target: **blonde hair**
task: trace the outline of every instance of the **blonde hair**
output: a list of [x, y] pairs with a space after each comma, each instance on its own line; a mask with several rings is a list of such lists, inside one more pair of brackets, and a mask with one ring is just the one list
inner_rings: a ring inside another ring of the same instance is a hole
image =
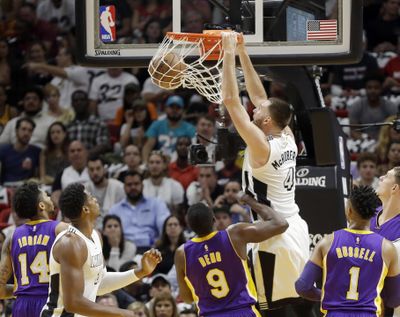
[[138, 310], [142, 309], [144, 312], [146, 317], [150, 317], [150, 313], [148, 308], [147, 307], [143, 302], [137, 301], [136, 301], [127, 306], [127, 309], [132, 311], [135, 312]]
[[55, 86], [51, 84], [46, 84], [43, 89], [44, 94], [46, 98], [53, 92], [56, 92], [60, 97], [60, 92], [58, 88], [58, 87]]

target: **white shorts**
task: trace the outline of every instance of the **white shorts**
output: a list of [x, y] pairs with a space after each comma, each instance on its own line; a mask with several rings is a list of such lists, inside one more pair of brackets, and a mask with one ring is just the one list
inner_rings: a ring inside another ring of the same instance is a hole
[[306, 263], [309, 259], [310, 254], [308, 224], [297, 214], [286, 219], [289, 224], [288, 229], [282, 234], [271, 238], [258, 244], [254, 244], [252, 250], [251, 254], [253, 266], [253, 271], [257, 290], [260, 309], [264, 310], [272, 308], [277, 308], [290, 302], [292, 298], [300, 298], [295, 289], [295, 282], [301, 274]]

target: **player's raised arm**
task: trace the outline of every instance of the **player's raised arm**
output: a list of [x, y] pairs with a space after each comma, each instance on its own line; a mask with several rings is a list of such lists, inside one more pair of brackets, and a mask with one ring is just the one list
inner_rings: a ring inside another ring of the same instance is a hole
[[3, 245], [1, 253], [0, 270], [0, 299], [5, 299], [13, 297], [13, 289], [14, 285], [7, 284], [7, 282], [11, 277], [13, 272], [12, 263], [10, 252], [11, 244], [11, 236], [6, 239]]
[[250, 118], [244, 107], [241, 105], [235, 69], [235, 54], [237, 37], [237, 33], [225, 32], [222, 35], [222, 42], [224, 51], [222, 85], [222, 93], [223, 103], [227, 109], [233, 122], [235, 127], [240, 135], [244, 140], [252, 153], [252, 156], [256, 157], [267, 158], [269, 154], [269, 148], [268, 144], [265, 140], [265, 135], [259, 128], [250, 121]]
[[385, 279], [384, 283], [384, 287], [382, 293], [382, 297], [386, 306], [394, 308], [400, 306], [400, 267], [398, 258], [399, 256], [395, 247], [389, 240], [383, 239], [383, 247], [384, 259], [388, 267], [388, 273]]
[[53, 254], [56, 261], [60, 263], [60, 275], [63, 294], [63, 298], [65, 310], [71, 313], [96, 317], [113, 317], [128, 316], [133, 317], [134, 313], [126, 310], [102, 305], [95, 303], [84, 297], [84, 276], [83, 267], [87, 259], [88, 251], [84, 241], [79, 236], [68, 234], [55, 243], [53, 250]]
[[182, 245], [176, 250], [175, 254], [174, 263], [175, 263], [176, 275], [179, 288], [179, 295], [180, 299], [184, 301], [186, 303], [193, 303], [193, 297], [192, 293], [189, 288], [185, 279], [186, 274], [185, 273], [185, 262], [184, 245]]

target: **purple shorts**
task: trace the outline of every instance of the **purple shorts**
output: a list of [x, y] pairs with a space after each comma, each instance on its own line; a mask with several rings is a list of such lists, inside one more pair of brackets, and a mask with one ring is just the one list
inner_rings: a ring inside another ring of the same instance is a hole
[[243, 308], [235, 310], [224, 311], [222, 310], [216, 313], [212, 314], [204, 314], [206, 315], [201, 314], [200, 316], [209, 317], [261, 317], [260, 313], [259, 313], [255, 307], [254, 308], [250, 307], [245, 307], [247, 308]]
[[368, 312], [357, 312], [347, 311], [349, 312], [343, 311], [331, 311], [325, 316], [328, 317], [375, 317], [377, 316], [376, 313]]
[[25, 317], [40, 317], [40, 314], [43, 307], [46, 303], [47, 299], [47, 295], [46, 297], [38, 296], [17, 296], [17, 297], [12, 307], [12, 316]]

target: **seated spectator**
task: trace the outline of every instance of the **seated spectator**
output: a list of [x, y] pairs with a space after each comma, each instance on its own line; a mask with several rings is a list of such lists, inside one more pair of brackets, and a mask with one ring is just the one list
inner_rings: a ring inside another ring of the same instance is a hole
[[[385, 125], [380, 128], [380, 130], [378, 138], [378, 143], [376, 148], [375, 151], [377, 155], [378, 160], [378, 164], [388, 163], [387, 162], [387, 154], [389, 145], [394, 141], [400, 141], [400, 133], [395, 130], [391, 125]], [[392, 115], [385, 120], [385, 122], [393, 122], [397, 117], [397, 115]]]
[[132, 104], [132, 106], [125, 111], [125, 123], [122, 125], [120, 133], [120, 142], [122, 147], [125, 148], [129, 144], [134, 144], [141, 148], [142, 148], [146, 140], [145, 133], [150, 126], [152, 122], [152, 118], [145, 101], [142, 99], [136, 99]]
[[147, 138], [146, 142], [142, 150], [142, 160], [147, 161], [151, 151], [155, 149], [162, 151], [164, 155], [171, 157], [175, 150], [177, 138], [181, 136], [189, 136], [191, 139], [195, 134], [195, 127], [182, 119], [184, 106], [184, 102], [183, 98], [177, 95], [173, 95], [168, 98], [165, 104], [166, 119], [155, 121], [151, 124], [145, 135]]
[[147, 163], [147, 167], [149, 175], [149, 177], [143, 180], [143, 193], [145, 197], [151, 197], [158, 198], [166, 203], [171, 211], [177, 210], [178, 206], [183, 203], [184, 199], [184, 192], [183, 188], [181, 184], [175, 180], [165, 176], [166, 172], [167, 164], [167, 158], [159, 151], [153, 151], [150, 155]]
[[29, 118], [19, 118], [16, 122], [15, 126], [16, 132], [16, 142], [12, 144], [6, 144], [0, 145], [0, 155], [1, 171], [0, 184], [9, 185], [16, 182], [24, 181], [30, 178], [38, 176], [39, 160], [41, 149], [29, 143], [35, 128], [35, 123]]
[[70, 165], [65, 168], [62, 172], [57, 175], [53, 183], [52, 188], [52, 193], [51, 197], [56, 206], [58, 206], [58, 199], [63, 189], [70, 184], [77, 182], [83, 184], [89, 181], [90, 179], [87, 169], [87, 151], [84, 145], [79, 141], [72, 141], [68, 148], [68, 160]]
[[[7, 102], [6, 87], [0, 84], [0, 135], [1, 135], [4, 128], [7, 123], [12, 119], [18, 115], [17, 110], [13, 107], [10, 106]], [[0, 44], [1, 46], [1, 41]]]
[[180, 312], [179, 317], [196, 317], [198, 316], [195, 310], [193, 309], [185, 309]]
[[173, 297], [170, 292], [162, 292], [160, 293], [154, 297], [154, 301], [151, 309], [150, 309], [152, 316], [157, 317], [178, 317], [178, 311], [175, 299]]
[[[374, 74], [367, 77], [365, 82], [366, 96], [361, 98], [353, 103], [349, 110], [349, 114], [350, 124], [361, 124], [381, 122], [385, 120], [389, 116], [397, 113], [397, 106], [391, 102], [382, 97], [382, 89], [383, 77], [377, 74]], [[371, 127], [364, 132], [367, 133], [371, 139], [377, 140], [379, 131], [379, 127]], [[352, 138], [356, 139], [360, 139], [362, 133], [352, 128], [351, 133]]]
[[6, 39], [2, 37], [0, 37], [0, 86], [8, 87], [11, 83], [11, 75], [12, 71], [10, 62], [9, 53], [8, 43]]
[[61, 122], [65, 125], [67, 125], [75, 118], [75, 114], [71, 107], [65, 108], [60, 107], [60, 94], [59, 89], [55, 86], [51, 84], [47, 84], [44, 88], [44, 95], [48, 105], [48, 115], [55, 118], [56, 120]]
[[[119, 303], [120, 308], [125, 308], [129, 305], [134, 301], [139, 301], [144, 303], [150, 300], [149, 295], [150, 285], [146, 283], [145, 284], [141, 278], [140, 280], [125, 287], [116, 293]], [[121, 272], [125, 272], [129, 270], [134, 269], [138, 267], [137, 263], [134, 261], [127, 261], [126, 263], [122, 264], [119, 270]]]
[[117, 110], [123, 103], [124, 87], [129, 84], [132, 83], [139, 85], [139, 82], [136, 77], [131, 74], [126, 72], [121, 68], [108, 68], [107, 72], [97, 77], [93, 80], [89, 95], [90, 101], [90, 110], [92, 114], [98, 114], [99, 118], [104, 121], [110, 121], [115, 119]]
[[124, 188], [123, 183], [115, 179], [108, 179], [106, 170], [105, 163], [101, 157], [97, 155], [91, 155], [88, 159], [87, 164], [87, 168], [90, 180], [84, 184], [86, 189], [96, 198], [100, 208], [100, 214], [96, 222], [97, 223], [96, 227], [100, 229], [103, 223], [103, 219], [108, 213], [111, 207], [122, 200], [125, 196]]
[[68, 153], [69, 139], [67, 134], [66, 127], [60, 122], [56, 121], [49, 127], [46, 140], [46, 145], [45, 149], [41, 151], [40, 158], [40, 179], [41, 183], [48, 185], [52, 184], [55, 178], [64, 168], [68, 166]]
[[215, 126], [216, 122], [214, 118], [209, 115], [203, 115], [198, 118], [196, 126], [196, 136], [192, 140], [192, 144], [200, 144], [205, 146], [210, 159], [211, 158], [214, 158], [215, 154], [217, 140], [215, 136], [216, 130]]
[[360, 153], [357, 159], [357, 166], [359, 177], [354, 180], [353, 184], [359, 186], [361, 185], [370, 186], [376, 190], [379, 184], [379, 179], [380, 178], [376, 177], [377, 173], [377, 158], [375, 154], [367, 152], [363, 152], [365, 153]]
[[241, 182], [242, 176], [242, 171], [240, 167], [239, 167], [237, 163], [237, 159], [223, 159], [222, 164], [223, 162], [223, 167], [219, 170], [218, 170], [217, 174], [219, 181], [220, 184], [224, 184], [230, 180], [235, 180]]
[[144, 303], [142, 302], [136, 301], [138, 302], [134, 302], [127, 307], [127, 309], [133, 311], [134, 313], [134, 317], [150, 317], [150, 313], [148, 309]]
[[69, 109], [71, 106], [71, 100], [73, 92], [80, 90], [87, 92], [88, 91], [89, 79], [87, 69], [81, 66], [75, 65], [74, 60], [74, 56], [71, 50], [61, 46], [56, 57], [57, 65], [52, 65], [41, 63], [29, 63], [25, 65], [32, 71], [39, 73], [41, 72], [50, 74], [54, 76], [51, 82], [53, 86], [57, 87], [60, 93], [60, 106]]
[[189, 206], [199, 202], [203, 202], [209, 206], [213, 206], [215, 201], [219, 196], [223, 194], [224, 190], [222, 186], [218, 184], [217, 180], [217, 175], [214, 167], [208, 166], [203, 166], [199, 168], [199, 173], [198, 180], [191, 183], [187, 189], [186, 194]]
[[114, 178], [117, 178], [119, 181], [123, 182], [126, 174], [130, 171], [135, 171], [141, 174], [143, 174], [144, 170], [144, 168], [141, 164], [141, 157], [139, 148], [135, 145], [131, 144], [133, 145], [128, 145], [124, 150], [123, 155], [123, 159], [124, 165], [115, 172]]
[[30, 87], [26, 89], [22, 102], [23, 104], [23, 111], [20, 116], [12, 119], [8, 122], [0, 136], [0, 143], [5, 143], [12, 144], [16, 142], [16, 131], [15, 126], [18, 119], [25, 117], [32, 119], [38, 129], [35, 129], [30, 139], [30, 143], [39, 147], [44, 148], [46, 141], [47, 132], [50, 125], [56, 120], [48, 115], [43, 108], [43, 93], [41, 89], [37, 87]]
[[185, 243], [186, 240], [183, 233], [183, 227], [177, 217], [171, 214], [165, 221], [163, 227], [162, 233], [160, 239], [156, 241], [155, 245], [157, 249], [161, 252], [163, 260], [156, 268], [155, 272], [160, 273], [166, 274], [170, 271], [174, 264], [174, 257], [176, 249], [181, 245]]
[[107, 126], [101, 119], [89, 113], [89, 101], [87, 93], [78, 89], [72, 95], [72, 106], [75, 112], [75, 119], [71, 122], [67, 128], [70, 140], [80, 140], [91, 153], [100, 154], [107, 152], [110, 148], [109, 133]]
[[233, 222], [232, 218], [232, 214], [229, 210], [229, 207], [226, 205], [221, 205], [223, 206], [215, 207], [213, 209], [215, 221], [215, 226], [218, 231], [220, 231], [224, 230], [230, 226]]
[[129, 241], [124, 239], [124, 235], [121, 223], [121, 219], [117, 216], [113, 215], [106, 215], [103, 220], [103, 227], [102, 231], [103, 241], [103, 253], [105, 261], [107, 266], [112, 268], [117, 271], [119, 270], [120, 266], [128, 261], [133, 259], [136, 253], [136, 248], [135, 244]]
[[158, 199], [145, 197], [143, 194], [143, 178], [141, 174], [136, 172], [128, 172], [125, 177], [124, 182], [124, 187], [126, 198], [116, 204], [110, 209], [109, 214], [115, 214], [121, 218], [125, 239], [129, 240], [135, 243], [137, 247], [137, 253], [142, 254], [153, 246], [155, 241], [160, 237], [165, 219], [169, 216], [170, 212], [164, 202]]
[[395, 167], [400, 165], [400, 142], [396, 141], [393, 141], [389, 146], [387, 154], [387, 163], [379, 164], [377, 170], [377, 174], [381, 176], [386, 174], [387, 172]]
[[117, 299], [115, 295], [111, 293], [107, 294], [105, 294], [97, 297], [96, 300], [96, 302], [102, 305], [107, 306], [118, 307], [118, 303]]
[[162, 42], [164, 36], [160, 19], [156, 18], [152, 18], [144, 25], [142, 37], [139, 40], [140, 43], [153, 43], [157, 44]]
[[233, 219], [233, 223], [236, 223], [240, 221], [246, 222], [250, 222], [250, 218], [249, 213], [246, 207], [239, 203], [237, 196], [241, 188], [241, 184], [236, 180], [231, 180], [226, 183], [224, 187], [224, 193], [217, 198], [214, 203], [214, 206], [220, 208], [226, 207], [231, 214]]
[[186, 190], [190, 183], [197, 180], [199, 170], [196, 166], [189, 164], [189, 150], [191, 143], [190, 138], [186, 136], [178, 137], [176, 146], [177, 160], [169, 164], [168, 169], [168, 173], [171, 178], [176, 180], [182, 185], [184, 190]]
[[56, 29], [58, 34], [64, 34], [70, 32], [74, 28], [75, 24], [75, 2], [67, 0], [44, 0], [39, 2], [37, 9], [38, 18], [46, 21], [52, 24]]

